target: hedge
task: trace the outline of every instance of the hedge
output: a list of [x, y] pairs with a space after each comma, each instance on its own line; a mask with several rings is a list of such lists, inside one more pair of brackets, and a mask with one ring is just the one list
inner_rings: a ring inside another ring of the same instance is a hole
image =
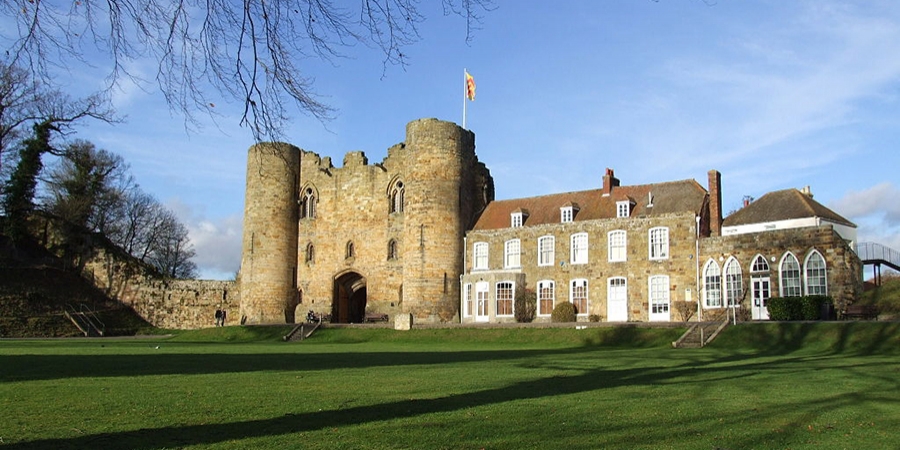
[[823, 303], [833, 304], [833, 300], [830, 297], [821, 295], [811, 295], [813, 296], [795, 297], [773, 297], [767, 300], [767, 308], [770, 320], [781, 321], [812, 320], [820, 320]]

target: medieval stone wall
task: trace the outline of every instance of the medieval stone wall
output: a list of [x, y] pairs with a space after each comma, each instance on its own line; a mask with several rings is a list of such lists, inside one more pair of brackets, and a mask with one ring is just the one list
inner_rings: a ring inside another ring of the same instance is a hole
[[[300, 214], [296, 255], [298, 271], [297, 285], [301, 300], [298, 311], [310, 309], [322, 313], [336, 313], [336, 281], [350, 276], [364, 280], [366, 288], [366, 312], [387, 314], [412, 313], [418, 322], [446, 322], [456, 318], [459, 295], [458, 275], [461, 271], [463, 233], [493, 196], [493, 184], [486, 167], [478, 162], [474, 147], [474, 135], [454, 124], [433, 119], [423, 119], [409, 123], [405, 141], [390, 148], [387, 157], [380, 163], [370, 165], [363, 152], [350, 152], [345, 156], [342, 168], [333, 167], [331, 160], [310, 152], [301, 152], [299, 194], [302, 209], [303, 196], [310, 191], [315, 197], [315, 216]], [[392, 207], [393, 194], [400, 185], [403, 192], [402, 208]], [[395, 246], [395, 253], [390, 254], [391, 241]]]
[[156, 327], [174, 329], [194, 329], [215, 326], [214, 313], [217, 308], [224, 308], [230, 313], [226, 318], [229, 325], [239, 324], [239, 314], [240, 294], [235, 281], [185, 280], [168, 280], [160, 276], [141, 263], [117, 249], [107, 247], [96, 242], [90, 252], [83, 254], [79, 264], [82, 276], [112, 299], [117, 300], [130, 307], [148, 322]]

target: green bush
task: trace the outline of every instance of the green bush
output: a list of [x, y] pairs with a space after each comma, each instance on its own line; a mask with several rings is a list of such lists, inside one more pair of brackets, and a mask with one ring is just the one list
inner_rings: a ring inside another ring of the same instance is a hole
[[819, 295], [813, 295], [802, 298], [802, 307], [801, 320], [813, 320], [828, 319], [828, 317], [821, 317], [822, 305], [825, 304], [833, 305], [833, 301], [829, 296]]
[[812, 296], [798, 297], [774, 297], [769, 299], [767, 303], [767, 308], [770, 320], [783, 321], [812, 320], [819, 320], [821, 317], [822, 303], [834, 304], [832, 300], [829, 296], [815, 295]]
[[800, 303], [798, 302], [796, 297], [773, 297], [768, 299], [767, 304], [767, 308], [770, 320], [779, 321], [784, 321], [795, 320], [795, 318], [799, 316], [799, 309]]
[[516, 321], [522, 323], [528, 323], [533, 321], [536, 315], [537, 301], [537, 297], [535, 292], [525, 288], [518, 293], [515, 299], [514, 311]]
[[557, 304], [554, 308], [551, 314], [551, 322], [557, 323], [574, 322], [576, 321], [576, 311], [575, 306], [570, 302], [564, 301]]
[[589, 315], [589, 321], [592, 322], [600, 322], [601, 320], [601, 316], [597, 314], [593, 314]]

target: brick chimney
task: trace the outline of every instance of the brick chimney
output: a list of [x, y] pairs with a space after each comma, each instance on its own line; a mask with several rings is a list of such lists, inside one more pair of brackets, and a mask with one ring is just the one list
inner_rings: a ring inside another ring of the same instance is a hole
[[708, 173], [709, 208], [710, 218], [710, 232], [711, 236], [720, 236], [723, 221], [722, 212], [721, 179], [721, 174], [716, 170], [710, 170]]
[[620, 183], [619, 179], [615, 178], [613, 169], [607, 168], [605, 174], [603, 177], [603, 196], [610, 196], [611, 192], [614, 187], [619, 187]]

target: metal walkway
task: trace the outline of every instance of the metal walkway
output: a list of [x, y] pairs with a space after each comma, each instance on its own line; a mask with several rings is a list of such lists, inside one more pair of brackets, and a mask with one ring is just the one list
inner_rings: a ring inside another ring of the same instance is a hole
[[876, 285], [881, 285], [881, 265], [883, 264], [896, 271], [900, 271], [900, 252], [877, 243], [867, 242], [857, 244], [857, 254], [864, 265], [873, 265], [875, 270], [875, 281]]

